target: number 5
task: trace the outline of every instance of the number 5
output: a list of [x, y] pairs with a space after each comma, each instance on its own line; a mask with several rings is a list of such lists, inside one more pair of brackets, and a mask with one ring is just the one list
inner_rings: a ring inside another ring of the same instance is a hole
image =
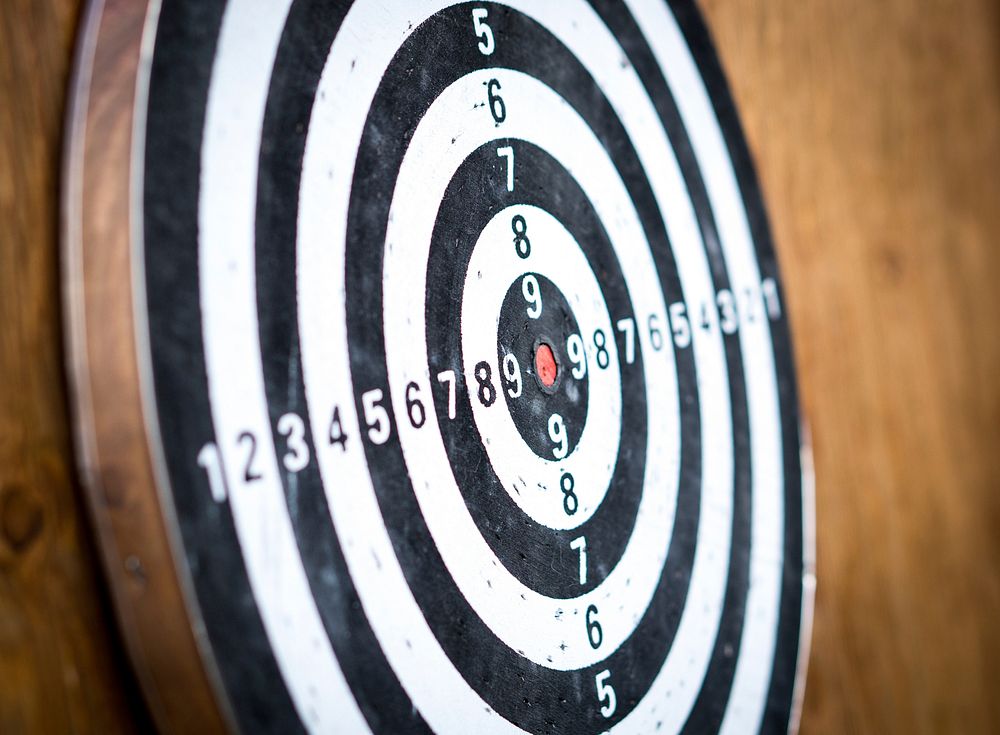
[[677, 302], [669, 305], [669, 314], [673, 329], [673, 333], [675, 345], [680, 349], [688, 347], [691, 343], [691, 333], [690, 324], [686, 312], [686, 305], [682, 302]]
[[610, 718], [615, 713], [617, 704], [616, 697], [614, 690], [610, 683], [605, 684], [611, 676], [611, 671], [606, 669], [595, 676], [595, 680], [599, 701], [603, 703], [600, 709], [602, 715], [606, 718]]
[[391, 427], [388, 413], [381, 403], [383, 399], [383, 393], [381, 389], [372, 389], [362, 394], [362, 402], [365, 420], [369, 427], [368, 435], [373, 444], [380, 445], [385, 443], [389, 438]]
[[483, 8], [477, 8], [472, 10], [472, 15], [475, 33], [483, 39], [479, 42], [478, 47], [483, 55], [491, 55], [495, 49], [495, 43], [493, 34], [489, 25], [484, 22], [488, 14], [487, 10]]

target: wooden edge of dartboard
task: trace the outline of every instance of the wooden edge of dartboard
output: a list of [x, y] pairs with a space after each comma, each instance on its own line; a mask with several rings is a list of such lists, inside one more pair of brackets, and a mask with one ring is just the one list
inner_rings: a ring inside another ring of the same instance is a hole
[[798, 657], [796, 664], [788, 731], [797, 734], [799, 730], [804, 702], [813, 631], [817, 582], [815, 501], [816, 483], [812, 438], [810, 424], [800, 404], [800, 452], [802, 511], [803, 570]]
[[141, 117], [149, 62], [145, 39], [159, 3], [142, 0], [92, 0], [83, 13], [66, 122], [62, 216], [63, 284], [69, 379], [77, 459], [119, 625], [136, 674], [158, 728], [165, 732], [223, 733], [235, 729], [199, 622], [201, 617], [182, 564], [175, 563], [177, 525], [167, 504], [161, 501], [158, 466], [147, 436], [156, 436], [153, 416], [147, 413], [144, 392], [152, 387], [147, 360], [140, 358], [143, 325], [135, 321], [135, 299], [141, 299], [141, 222], [137, 220], [138, 170], [133, 131]]

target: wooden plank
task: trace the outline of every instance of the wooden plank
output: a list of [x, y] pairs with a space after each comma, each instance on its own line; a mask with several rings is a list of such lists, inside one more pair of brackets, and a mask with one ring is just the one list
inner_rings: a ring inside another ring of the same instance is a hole
[[71, 452], [63, 367], [58, 260], [58, 194], [64, 103], [79, 4], [72, 0], [10, 0], [0, 4], [0, 638], [0, 733], [126, 733], [146, 722], [115, 630], [90, 539]]
[[818, 594], [814, 641], [802, 729], [804, 733], [986, 733], [1000, 728], [1000, 329], [1000, 10], [991, 0], [909, 2], [905, 0], [800, 0], [780, 3], [757, 0], [704, 0], [703, 4], [737, 99], [769, 205], [792, 314], [803, 400], [813, 431], [818, 489]]

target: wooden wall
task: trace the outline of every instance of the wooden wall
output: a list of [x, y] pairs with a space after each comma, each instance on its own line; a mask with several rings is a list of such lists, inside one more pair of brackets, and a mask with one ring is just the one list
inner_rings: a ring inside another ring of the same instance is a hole
[[101, 581], [72, 458], [63, 367], [58, 264], [58, 195], [63, 115], [78, 11], [77, 0], [0, 0], [0, 733], [124, 733], [143, 723], [142, 707], [123, 656]]
[[817, 478], [818, 599], [803, 725], [804, 733], [1000, 733], [1000, 287], [1000, 6], [993, 0], [708, 0], [703, 3], [737, 99], [769, 205], [792, 315], [803, 401], [813, 432]]
[[[819, 589], [803, 733], [987, 733], [1000, 731], [1000, 292], [1000, 77], [1000, 10], [992, 0], [702, 0], [758, 162], [791, 303], [804, 405], [812, 425], [817, 475]], [[103, 590], [71, 459], [62, 357], [57, 245], [59, 165], [66, 84], [78, 11], [77, 0], [1, 0], [0, 5], [0, 733], [115, 733], [148, 728]]]

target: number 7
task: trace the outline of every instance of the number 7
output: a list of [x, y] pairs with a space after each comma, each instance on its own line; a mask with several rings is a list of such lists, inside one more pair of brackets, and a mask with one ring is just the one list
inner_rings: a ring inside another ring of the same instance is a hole
[[583, 535], [572, 540], [570, 544], [571, 549], [579, 551], [579, 580], [581, 585], [585, 585], [587, 580], [587, 561], [586, 540]]
[[449, 419], [455, 419], [456, 403], [456, 376], [454, 370], [446, 370], [438, 373], [437, 378], [438, 382], [447, 385], [448, 395], [448, 415]]
[[618, 330], [623, 333], [625, 345], [625, 359], [627, 364], [632, 364], [634, 361], [635, 350], [634, 345], [635, 337], [634, 321], [630, 318], [625, 318], [618, 321], [616, 325]]
[[507, 166], [507, 175], [506, 179], [507, 185], [507, 190], [511, 193], [514, 189], [514, 151], [512, 146], [504, 146], [497, 149], [497, 154], [499, 157], [508, 159]]

